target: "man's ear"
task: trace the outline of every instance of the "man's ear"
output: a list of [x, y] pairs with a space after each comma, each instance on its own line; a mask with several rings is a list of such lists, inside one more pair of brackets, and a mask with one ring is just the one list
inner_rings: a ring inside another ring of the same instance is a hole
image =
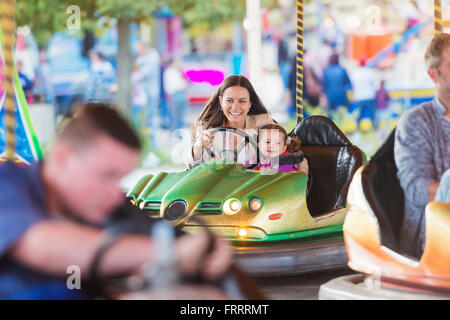
[[431, 68], [428, 68], [427, 72], [430, 77], [434, 83], [437, 83], [438, 81], [438, 72], [437, 68], [433, 67], [429, 67]]
[[59, 168], [64, 167], [64, 166], [67, 161], [67, 160], [74, 151], [73, 147], [69, 142], [59, 140], [54, 146], [52, 152], [52, 157]]

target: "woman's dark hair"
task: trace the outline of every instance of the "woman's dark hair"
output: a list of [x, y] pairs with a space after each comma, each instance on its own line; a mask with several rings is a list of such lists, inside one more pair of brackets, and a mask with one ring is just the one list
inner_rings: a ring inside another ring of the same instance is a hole
[[238, 75], [234, 75], [226, 78], [220, 85], [215, 93], [210, 98], [203, 110], [193, 125], [193, 139], [195, 139], [195, 134], [198, 124], [201, 123], [204, 129], [208, 129], [225, 126], [226, 118], [220, 106], [219, 97], [223, 96], [224, 91], [230, 87], [237, 86], [243, 87], [247, 89], [249, 93], [251, 105], [248, 114], [249, 115], [267, 114], [268, 112], [250, 82], [246, 77]]
[[287, 146], [287, 150], [289, 153], [293, 153], [300, 150], [301, 144], [301, 142], [299, 138], [295, 136], [289, 136], [286, 131], [283, 127], [277, 124], [271, 123], [269, 123], [259, 128], [259, 130], [278, 130], [282, 132], [284, 136], [284, 142]]

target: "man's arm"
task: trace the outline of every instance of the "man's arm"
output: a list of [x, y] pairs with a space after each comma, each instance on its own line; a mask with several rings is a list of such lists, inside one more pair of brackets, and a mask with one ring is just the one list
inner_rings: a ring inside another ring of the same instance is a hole
[[429, 197], [433, 194], [436, 173], [433, 163], [432, 139], [431, 134], [426, 122], [421, 118], [417, 112], [410, 112], [401, 119], [397, 127], [394, 148], [395, 161], [398, 169], [398, 177], [405, 194], [406, 199], [412, 203], [419, 206], [424, 206], [429, 202]]
[[[18, 261], [32, 268], [51, 274], [61, 276], [66, 274], [67, 267], [71, 265], [78, 265], [84, 275], [88, 274], [91, 263], [95, 253], [106, 238], [101, 230], [68, 222], [44, 221], [31, 226], [9, 251], [9, 255]], [[134, 235], [124, 235], [105, 254], [100, 264], [100, 274], [107, 275], [113, 275], [137, 269], [145, 262], [152, 258], [153, 244], [149, 237]]]
[[[66, 271], [68, 266], [73, 265], [79, 266], [83, 274], [89, 276], [90, 267], [94, 256], [96, 252], [105, 239], [104, 234], [101, 230], [68, 222], [43, 221], [34, 225], [21, 237], [9, 251], [11, 257], [28, 266], [43, 272], [59, 276], [67, 275]], [[176, 239], [175, 248], [177, 255], [177, 261], [181, 271], [187, 274], [193, 274], [199, 270], [209, 278], [215, 278], [224, 272], [231, 263], [231, 251], [223, 240], [217, 239], [217, 247], [210, 255], [204, 256], [209, 245], [209, 239], [205, 232], [193, 235], [187, 234]], [[137, 271], [146, 262], [154, 260], [155, 247], [150, 237], [146, 236], [126, 234], [120, 237], [104, 255], [99, 266], [99, 275], [110, 276]]]

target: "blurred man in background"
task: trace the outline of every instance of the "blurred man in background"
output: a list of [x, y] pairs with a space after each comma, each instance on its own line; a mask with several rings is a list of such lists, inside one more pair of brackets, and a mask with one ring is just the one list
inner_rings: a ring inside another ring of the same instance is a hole
[[146, 42], [139, 41], [136, 46], [137, 57], [135, 63], [141, 75], [141, 81], [147, 97], [147, 124], [150, 130], [149, 137], [153, 148], [157, 148], [157, 143], [156, 139], [158, 127], [158, 121], [157, 121], [161, 82], [161, 61], [159, 53], [155, 48], [151, 48]]
[[85, 101], [93, 102], [112, 103], [114, 99], [114, 94], [116, 90], [116, 77], [114, 68], [110, 62], [106, 60], [102, 53], [93, 49], [89, 50], [90, 68], [90, 76], [86, 85]]
[[371, 123], [373, 124], [375, 119], [376, 107], [376, 99], [377, 83], [376, 74], [374, 69], [366, 66], [366, 59], [362, 57], [359, 61], [359, 67], [355, 68], [351, 73], [351, 80], [353, 87], [353, 100], [357, 103], [360, 112], [359, 116], [358, 123], [361, 124], [361, 119], [366, 118], [370, 119]]
[[324, 71], [323, 74], [322, 84], [323, 92], [326, 96], [327, 100], [328, 110], [329, 112], [336, 111], [338, 107], [343, 106], [348, 108], [349, 102], [347, 95], [347, 91], [352, 88], [352, 84], [346, 71], [339, 63], [339, 55], [335, 53], [330, 56], [329, 65]]

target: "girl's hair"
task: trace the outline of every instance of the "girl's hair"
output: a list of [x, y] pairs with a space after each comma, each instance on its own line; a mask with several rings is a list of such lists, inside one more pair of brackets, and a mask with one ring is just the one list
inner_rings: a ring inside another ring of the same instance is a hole
[[261, 130], [278, 130], [283, 133], [284, 137], [284, 142], [287, 146], [287, 152], [292, 153], [300, 150], [301, 144], [301, 142], [299, 138], [295, 136], [290, 137], [282, 126], [281, 126], [277, 124], [271, 123], [263, 126], [258, 129]]
[[194, 121], [192, 138], [195, 139], [196, 129], [199, 123], [202, 123], [203, 129], [215, 128], [224, 126], [226, 121], [226, 117], [221, 109], [219, 98], [223, 96], [224, 91], [230, 87], [237, 86], [243, 87], [248, 90], [250, 99], [251, 106], [248, 113], [250, 115], [267, 114], [268, 112], [250, 82], [246, 77], [238, 75], [234, 75], [226, 78], [220, 85], [215, 93], [210, 98], [203, 110], [195, 122]]

